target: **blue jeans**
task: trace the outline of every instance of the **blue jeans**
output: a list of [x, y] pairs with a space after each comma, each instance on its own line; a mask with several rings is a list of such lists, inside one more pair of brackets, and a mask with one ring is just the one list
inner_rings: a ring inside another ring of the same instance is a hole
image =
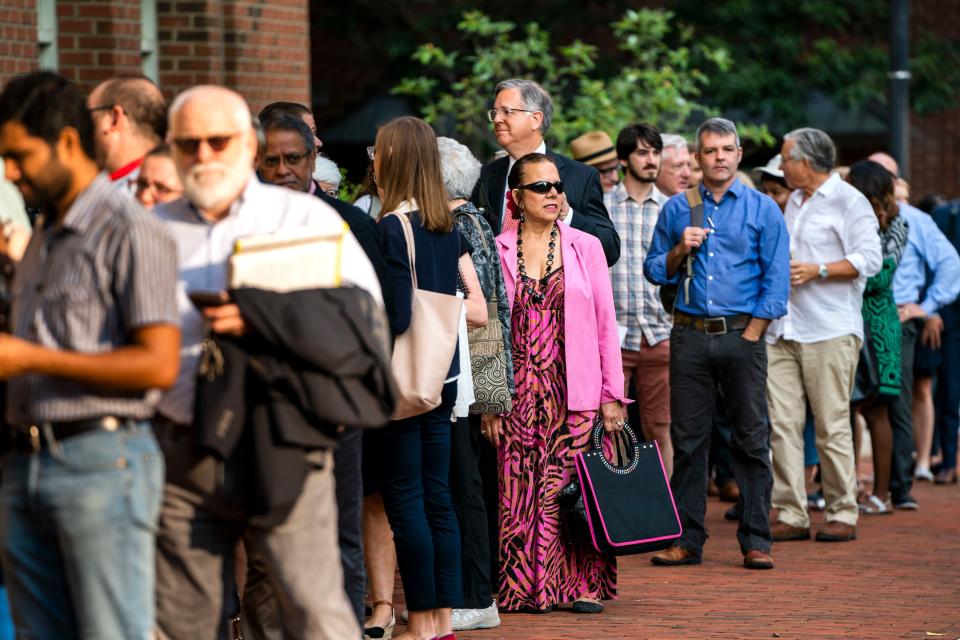
[[441, 406], [425, 414], [391, 423], [381, 431], [385, 454], [382, 492], [386, 511], [394, 536], [400, 573], [409, 611], [420, 611], [461, 606], [463, 599], [461, 568], [461, 544], [458, 523], [452, 503], [449, 479], [451, 454], [451, 416], [456, 397], [456, 381], [444, 385]]
[[38, 454], [12, 453], [5, 460], [0, 498], [0, 551], [18, 637], [26, 639], [71, 638], [146, 640], [153, 637], [154, 613], [155, 535], [163, 484], [164, 462], [149, 423], [143, 422], [114, 432], [94, 431], [62, 440]]

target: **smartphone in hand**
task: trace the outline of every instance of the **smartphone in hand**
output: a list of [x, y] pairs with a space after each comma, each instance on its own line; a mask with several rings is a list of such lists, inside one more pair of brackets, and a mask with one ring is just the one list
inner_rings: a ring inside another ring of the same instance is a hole
[[201, 311], [207, 308], [221, 306], [230, 302], [227, 292], [223, 291], [195, 291], [189, 293], [188, 297], [197, 309]]

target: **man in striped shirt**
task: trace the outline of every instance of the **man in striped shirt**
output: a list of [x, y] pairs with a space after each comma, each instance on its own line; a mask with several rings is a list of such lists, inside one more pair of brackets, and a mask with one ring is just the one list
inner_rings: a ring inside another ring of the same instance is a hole
[[626, 386], [635, 384], [644, 439], [657, 440], [668, 475], [672, 469], [673, 455], [670, 433], [669, 340], [671, 323], [659, 300], [659, 288], [643, 278], [643, 263], [650, 245], [661, 206], [668, 199], [654, 185], [661, 167], [662, 140], [659, 131], [650, 124], [634, 124], [623, 129], [617, 137], [616, 153], [625, 171], [624, 180], [604, 196], [607, 209], [621, 240], [621, 259], [610, 269], [618, 323], [627, 331], [621, 348]]
[[70, 81], [44, 71], [11, 80], [0, 95], [0, 148], [9, 178], [17, 185], [27, 203], [44, 211], [14, 278], [11, 334], [0, 334], [0, 378], [7, 379], [6, 419], [13, 437], [14, 454], [6, 460], [0, 497], [0, 552], [19, 638], [152, 638], [154, 623], [154, 537], [165, 465], [150, 425], [158, 397], [156, 389], [171, 386], [177, 375], [180, 338], [176, 300], [176, 249], [161, 225], [127, 194], [115, 188], [94, 162], [93, 124], [81, 94]]

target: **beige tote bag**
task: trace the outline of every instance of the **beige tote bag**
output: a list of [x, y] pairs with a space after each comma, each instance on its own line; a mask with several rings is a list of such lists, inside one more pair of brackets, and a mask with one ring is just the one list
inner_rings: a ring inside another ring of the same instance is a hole
[[396, 337], [392, 359], [392, 369], [398, 388], [398, 401], [391, 419], [398, 420], [423, 414], [439, 406], [443, 387], [453, 359], [458, 340], [458, 329], [463, 301], [456, 296], [419, 289], [415, 268], [416, 252], [411, 224], [405, 213], [388, 213], [399, 218], [403, 228], [407, 246], [413, 287], [411, 324], [407, 331]]

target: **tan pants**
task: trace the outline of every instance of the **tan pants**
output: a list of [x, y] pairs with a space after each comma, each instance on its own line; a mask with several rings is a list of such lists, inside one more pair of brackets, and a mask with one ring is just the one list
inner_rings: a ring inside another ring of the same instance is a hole
[[820, 458], [822, 487], [826, 505], [826, 520], [856, 525], [858, 517], [856, 473], [851, 423], [850, 401], [861, 342], [856, 336], [849, 335], [817, 343], [805, 344], [780, 339], [775, 345], [768, 345], [768, 368], [767, 393], [771, 423], [771, 446], [774, 480], [771, 505], [779, 510], [779, 521], [794, 526], [808, 528], [810, 524], [805, 491], [803, 441], [805, 418], [805, 401], [809, 400], [815, 421], [816, 443]]
[[[319, 467], [309, 473], [291, 513], [283, 523], [266, 529], [249, 524], [245, 513], [225, 502], [220, 478], [228, 480], [243, 469], [223, 469], [222, 464], [208, 456], [198, 456], [189, 437], [160, 428], [157, 435], [165, 454], [172, 463], [162, 505], [157, 541], [157, 627], [160, 640], [188, 640], [224, 637], [231, 618], [238, 613], [234, 581], [234, 546], [242, 536], [264, 566], [273, 588], [283, 638], [293, 640], [350, 640], [362, 634], [344, 590], [339, 550], [332, 452], [317, 452]], [[191, 490], [170, 481], [182, 479], [177, 465], [194, 469], [192, 480], [203, 489]]]

